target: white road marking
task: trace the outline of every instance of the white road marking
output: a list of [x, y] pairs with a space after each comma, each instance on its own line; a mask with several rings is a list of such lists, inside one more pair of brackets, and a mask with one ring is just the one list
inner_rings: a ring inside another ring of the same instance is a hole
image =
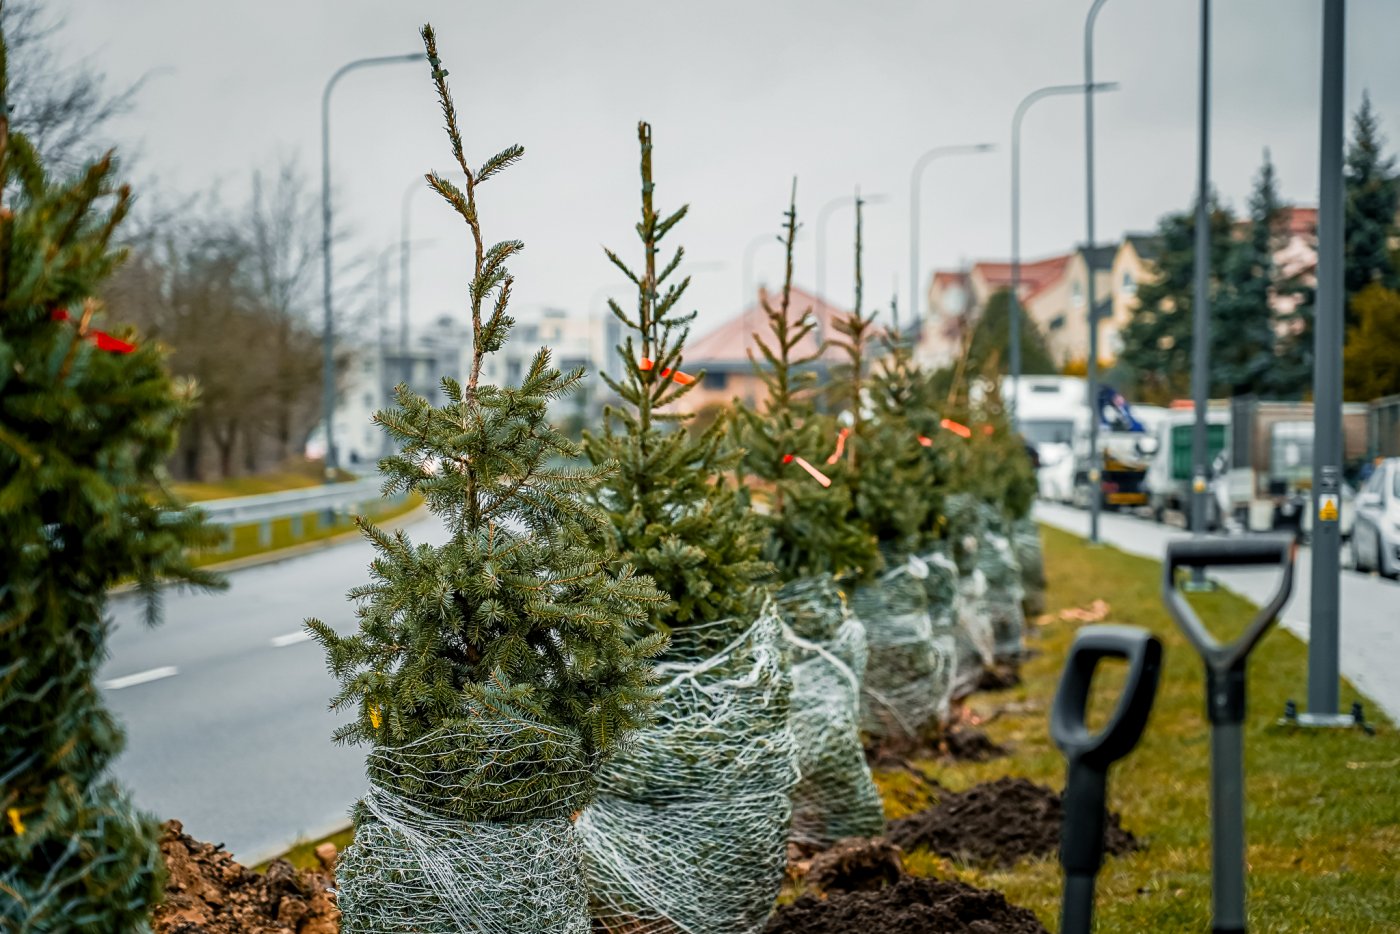
[[154, 681], [178, 675], [178, 669], [174, 666], [163, 666], [106, 681], [101, 684], [104, 689], [113, 691]]
[[275, 637], [270, 640], [273, 647], [285, 647], [309, 640], [313, 637], [307, 630], [300, 630], [298, 631]]

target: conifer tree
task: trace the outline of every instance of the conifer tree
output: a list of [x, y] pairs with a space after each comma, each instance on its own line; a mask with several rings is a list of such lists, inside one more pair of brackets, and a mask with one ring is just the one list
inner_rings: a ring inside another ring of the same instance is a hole
[[[1367, 92], [1354, 119], [1353, 135], [1345, 159], [1346, 216], [1345, 246], [1346, 290], [1349, 299], [1374, 282], [1393, 290], [1400, 289], [1400, 279], [1391, 245], [1396, 234], [1395, 221], [1400, 205], [1400, 183], [1394, 159], [1383, 155], [1385, 141], [1380, 132], [1378, 119]], [[1356, 325], [1357, 315], [1348, 304], [1347, 325]]]
[[932, 505], [922, 483], [927, 476], [926, 454], [918, 441], [919, 434], [902, 414], [886, 409], [877, 416], [872, 406], [872, 366], [884, 337], [875, 323], [877, 312], [863, 312], [862, 237], [863, 202], [857, 194], [855, 205], [855, 301], [852, 313], [833, 322], [839, 336], [831, 341], [847, 358], [833, 373], [832, 400], [849, 421], [837, 460], [844, 460], [852, 501], [851, 520], [874, 537], [886, 559], [901, 560], [918, 548], [920, 535], [932, 513]]
[[111, 241], [130, 204], [130, 189], [114, 185], [115, 163], [110, 152], [70, 180], [51, 179], [30, 140], [9, 128], [5, 39], [0, 35], [0, 513], [5, 519], [0, 544], [0, 894], [0, 931], [94, 934], [144, 931], [163, 879], [156, 823], [133, 809], [125, 793], [110, 777], [109, 768], [123, 746], [123, 734], [93, 681], [107, 653], [106, 590], [123, 580], [135, 580], [147, 597], [148, 622], [157, 616], [156, 585], [163, 579], [213, 587], [218, 578], [189, 566], [187, 548], [212, 544], [216, 536], [196, 513], [184, 511], [168, 489], [163, 466], [192, 396], [169, 376], [163, 349], [124, 331], [120, 337], [99, 329], [104, 309], [93, 297], [124, 256]]
[[1279, 245], [1279, 224], [1282, 208], [1278, 195], [1274, 168], [1267, 149], [1250, 199], [1247, 235], [1232, 245], [1221, 273], [1221, 289], [1212, 306], [1211, 323], [1214, 334], [1211, 363], [1212, 384], [1218, 389], [1233, 395], [1258, 393], [1272, 395], [1286, 387], [1275, 385], [1277, 340], [1271, 299], [1279, 283], [1274, 255]]
[[817, 326], [809, 308], [798, 312], [792, 306], [793, 251], [798, 228], [795, 179], [781, 239], [785, 247], [784, 283], [776, 307], [766, 291], [760, 296], [770, 334], [754, 336], [764, 365], [748, 353], [768, 392], [761, 411], [740, 403], [736, 405], [736, 438], [745, 451], [742, 469], [769, 491], [765, 520], [769, 533], [763, 556], [775, 565], [783, 582], [823, 574], [858, 577], [879, 562], [873, 537], [861, 527], [845, 521], [850, 511], [850, 491], [843, 483], [832, 483], [824, 463], [837, 431], [834, 418], [817, 413], [815, 401], [820, 344], [804, 356], [799, 349], [814, 333]]
[[696, 437], [681, 429], [690, 416], [672, 409], [704, 375], [683, 372], [683, 348], [695, 314], [677, 311], [690, 279], [673, 280], [685, 254], [679, 246], [667, 261], [661, 258], [661, 241], [686, 216], [688, 205], [663, 218], [654, 207], [651, 126], [643, 121], [638, 126], [641, 155], [641, 219], [636, 229], [643, 248], [642, 264], [636, 271], [609, 249], [606, 257], [637, 286], [637, 309], [629, 314], [611, 298], [608, 306], [626, 330], [619, 352], [625, 369], [621, 377], [603, 376], [622, 403], [605, 409], [602, 435], [585, 434], [584, 449], [594, 464], [616, 462], [619, 468], [602, 485], [599, 500], [610, 516], [617, 554], [653, 579], [670, 602], [651, 611], [649, 626], [662, 632], [732, 619], [734, 628], [724, 642], [748, 626], [761, 608], [771, 567], [762, 560], [763, 528], [742, 493], [720, 477], [737, 465], [741, 452], [726, 445], [727, 418], [723, 415]]
[[[585, 469], [567, 465], [581, 450], [547, 422], [549, 401], [576, 390], [583, 373], [554, 369], [548, 349], [539, 349], [517, 388], [482, 383], [483, 360], [503, 347], [514, 323], [508, 312], [513, 280], [506, 264], [523, 246], [518, 240], [486, 241], [477, 198], [478, 188], [521, 159], [523, 148], [513, 145], [475, 167], [469, 163], [432, 28], [421, 32], [462, 188], [437, 171], [426, 174], [427, 183], [469, 227], [475, 258], [467, 291], [473, 340], [468, 381], [441, 380], [446, 401], [438, 406], [400, 385], [394, 406], [373, 416], [400, 450], [380, 462], [386, 492], [417, 491], [450, 533], [443, 546], [413, 545], [403, 530], [391, 535], [361, 518], [358, 525], [376, 549], [370, 583], [354, 590], [359, 631], [343, 637], [319, 620], [307, 622], [342, 686], [331, 706], [356, 712], [355, 720], [335, 732], [336, 741], [369, 744], [372, 792], [356, 811], [356, 842], [344, 856], [339, 879], [347, 930], [380, 930], [386, 913], [404, 930], [459, 930], [452, 899], [436, 888], [465, 872], [477, 873], [465, 887], [516, 883], [499, 906], [474, 902], [500, 916], [466, 919], [483, 930], [575, 931], [582, 922], [582, 870], [567, 852], [548, 853], [533, 867], [516, 851], [427, 854], [400, 850], [414, 840], [384, 830], [424, 815], [455, 822], [567, 821], [592, 799], [596, 771], [646, 717], [655, 699], [647, 659], [662, 647], [660, 635], [629, 643], [625, 636], [661, 597], [625, 563], [613, 573], [604, 517], [591, 503], [591, 492], [615, 470], [605, 460]], [[558, 896], [554, 882], [577, 912], [546, 917], [546, 903]], [[427, 891], [394, 899], [405, 878], [416, 879]], [[444, 860], [430, 871], [415, 864], [417, 857]]]

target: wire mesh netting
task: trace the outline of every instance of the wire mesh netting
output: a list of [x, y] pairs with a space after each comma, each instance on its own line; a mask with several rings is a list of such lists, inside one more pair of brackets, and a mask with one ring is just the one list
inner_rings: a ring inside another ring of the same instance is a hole
[[917, 737], [926, 726], [937, 722], [947, 705], [952, 678], [955, 649], [952, 639], [935, 640], [923, 578], [930, 571], [926, 562], [916, 556], [889, 569], [875, 581], [857, 586], [852, 598], [852, 610], [865, 626], [870, 653], [862, 695], [862, 728], [875, 737]]
[[923, 582], [928, 601], [934, 643], [950, 657], [947, 666], [947, 685], [939, 689], [944, 701], [940, 716], [946, 720], [949, 700], [957, 694], [964, 683], [976, 684], [984, 663], [976, 652], [970, 652], [964, 642], [960, 616], [961, 608], [961, 576], [946, 544], [941, 544], [925, 554], [923, 559], [929, 570]]
[[[996, 657], [1002, 659], [1018, 659], [1022, 653], [1025, 622], [1022, 600], [1023, 596], [1022, 572], [1004, 522], [999, 515], [990, 515], [982, 546], [978, 551], [978, 567], [986, 577], [985, 608], [993, 629]], [[986, 509], [994, 513], [994, 508], [987, 504]]]
[[1045, 593], [1046, 585], [1041, 538], [1038, 525], [1029, 517], [1025, 517], [1012, 524], [1012, 543], [1021, 571], [1023, 590], [1023, 606], [1027, 616], [1037, 616], [1045, 612]]
[[591, 791], [593, 781], [577, 735], [498, 712], [474, 710], [472, 718], [451, 722], [403, 746], [375, 748], [366, 760], [372, 788], [356, 806], [354, 840], [337, 861], [338, 901], [344, 934], [504, 934], [526, 930], [562, 934], [586, 934], [589, 924], [580, 847], [571, 817]]
[[955, 635], [956, 654], [952, 693], [955, 698], [961, 698], [975, 690], [981, 678], [982, 672], [993, 664], [995, 657], [995, 636], [986, 603], [986, 578], [980, 569], [974, 568], [971, 573], [960, 577], [956, 605], [957, 628]]
[[673, 632], [669, 661], [656, 667], [664, 687], [655, 725], [644, 730], [598, 774], [598, 796], [578, 820], [593, 919], [603, 930], [641, 934], [745, 934], [762, 930], [784, 878], [791, 806], [790, 793], [798, 778], [796, 744], [789, 724], [791, 677], [777, 607], [770, 601], [757, 621], [717, 651], [718, 635], [733, 632], [732, 620]]
[[796, 742], [800, 779], [792, 792], [791, 839], [801, 844], [825, 846], [845, 837], [882, 835], [884, 828], [883, 805], [866, 760], [859, 733], [860, 691], [867, 660], [865, 626], [848, 611], [844, 597], [833, 577], [827, 575], [794, 581], [781, 588], [777, 600], [793, 662], [792, 728]]

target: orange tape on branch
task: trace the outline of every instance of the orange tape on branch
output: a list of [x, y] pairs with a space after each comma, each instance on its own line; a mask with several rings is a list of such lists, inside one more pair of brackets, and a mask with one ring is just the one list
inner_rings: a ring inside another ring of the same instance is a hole
[[972, 430], [966, 426], [946, 418], [941, 420], [940, 425], [943, 429], [950, 431], [966, 439], [972, 438]]
[[850, 427], [843, 427], [838, 434], [836, 447], [833, 453], [827, 459], [828, 464], [834, 464], [843, 456], [846, 441], [851, 432]]
[[[669, 378], [681, 385], [688, 385], [696, 382], [695, 377], [680, 371], [674, 371], [670, 368], [664, 368], [660, 374], [663, 379]], [[649, 359], [643, 358], [640, 363], [640, 369], [644, 371], [649, 371], [653, 369], [654, 363]]]
[[[113, 337], [105, 332], [99, 331], [85, 331], [80, 328], [80, 336], [91, 340], [100, 350], [122, 354], [127, 354], [135, 351], [135, 345]], [[68, 321], [71, 317], [67, 309], [54, 309], [51, 313], [51, 319], [55, 321]]]
[[829, 487], [832, 481], [823, 473], [801, 457], [791, 454], [786, 454], [783, 458], [783, 463], [786, 464], [795, 462], [810, 475], [820, 484], [824, 487]]
[[933, 443], [932, 439], [926, 436], [918, 435], [918, 440], [921, 445], [925, 447], [931, 447]]

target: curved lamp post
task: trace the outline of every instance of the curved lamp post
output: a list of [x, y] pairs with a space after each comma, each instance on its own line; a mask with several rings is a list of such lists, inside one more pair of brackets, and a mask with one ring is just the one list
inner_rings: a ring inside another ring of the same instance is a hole
[[993, 152], [996, 147], [992, 143], [938, 146], [928, 150], [916, 160], [911, 171], [910, 192], [910, 308], [913, 319], [916, 324], [921, 320], [920, 280], [921, 272], [919, 258], [921, 222], [921, 182], [923, 173], [929, 164], [940, 157], [954, 155]]
[[1012, 119], [1011, 165], [1011, 226], [1012, 230], [1011, 273], [1012, 279], [1009, 300], [1010, 356], [1012, 385], [1010, 397], [1011, 428], [1017, 430], [1018, 416], [1016, 403], [1020, 379], [1021, 355], [1019, 301], [1020, 269], [1020, 141], [1022, 120], [1029, 107], [1038, 101], [1051, 96], [1117, 90], [1117, 82], [1078, 84], [1047, 86], [1031, 92], [1017, 106]]
[[338, 464], [337, 450], [334, 441], [333, 419], [335, 406], [334, 331], [331, 240], [332, 212], [330, 197], [330, 103], [332, 91], [341, 78], [352, 71], [375, 66], [412, 63], [424, 60], [421, 51], [399, 55], [372, 57], [355, 60], [343, 65], [332, 74], [323, 91], [321, 110], [322, 174], [322, 207], [323, 297], [324, 309], [323, 332], [323, 418], [326, 435], [326, 454], [325, 471], [328, 479], [334, 477]]

